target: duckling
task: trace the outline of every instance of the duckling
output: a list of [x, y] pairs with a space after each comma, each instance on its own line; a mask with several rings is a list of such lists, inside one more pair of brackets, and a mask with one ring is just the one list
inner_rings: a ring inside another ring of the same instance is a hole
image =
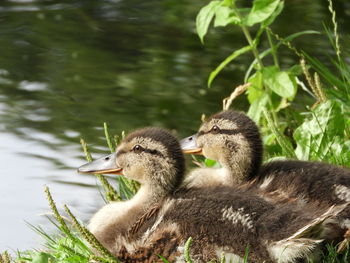
[[[303, 197], [304, 202], [324, 202], [330, 205], [348, 202], [350, 201], [350, 170], [325, 163], [294, 160], [273, 161], [261, 166], [263, 150], [262, 142], [258, 127], [250, 118], [243, 113], [235, 111], [224, 111], [214, 115], [208, 120], [201, 125], [197, 134], [186, 138], [181, 141], [181, 145], [184, 153], [193, 153], [202, 154], [207, 158], [215, 160], [221, 164], [222, 168], [202, 169], [203, 173], [202, 178], [196, 178], [193, 175], [189, 182], [198, 181], [196, 183], [201, 184], [206, 182], [216, 184], [232, 185], [246, 183], [252, 184], [267, 192], [273, 192], [277, 191], [286, 196], [293, 198]], [[205, 178], [209, 170], [213, 178]]]
[[109, 174], [118, 174], [137, 181], [141, 183], [140, 189], [132, 199], [126, 201], [114, 202], [106, 205], [95, 214], [91, 219], [88, 226], [89, 229], [104, 246], [112, 252], [116, 252], [116, 244], [118, 237], [127, 237], [129, 228], [135, 223], [140, 216], [153, 209], [156, 204], [169, 195], [180, 185], [184, 174], [184, 158], [177, 140], [166, 131], [155, 128], [146, 128], [134, 132], [125, 138], [114, 153], [90, 163], [88, 163], [78, 168], [78, 173]]
[[[328, 207], [335, 205], [350, 202], [350, 170], [325, 163], [292, 160], [274, 161], [261, 165], [263, 150], [262, 142], [258, 127], [250, 118], [243, 113], [229, 110], [214, 115], [201, 125], [197, 134], [184, 139], [181, 143], [185, 153], [193, 153], [202, 154], [206, 157], [218, 161], [223, 168], [217, 169], [202, 168], [191, 173], [187, 180], [188, 184], [193, 186], [216, 185], [244, 185], [257, 189], [260, 194], [271, 201], [284, 201], [293, 200], [305, 205], [312, 203], [321, 207]], [[350, 208], [342, 213], [340, 225], [345, 230], [350, 228]]]
[[184, 174], [184, 160], [179, 143], [169, 132], [155, 128], [146, 128], [130, 134], [118, 147], [116, 153], [79, 168], [79, 172], [92, 173], [120, 174], [140, 182], [141, 186], [135, 197], [128, 201], [109, 204], [96, 213], [90, 221], [89, 228], [102, 244], [124, 262], [163, 262], [155, 255], [159, 254], [171, 261], [183, 262], [183, 247], [189, 237], [193, 237], [193, 244], [191, 248], [191, 256], [195, 262], [205, 262], [219, 259], [222, 253], [226, 254], [228, 259], [243, 259], [247, 245], [250, 245], [251, 252], [249, 257], [251, 262], [293, 262], [297, 259], [309, 256], [316, 252], [325, 234], [331, 230], [328, 224], [332, 217], [343, 210], [345, 206], [335, 206], [323, 213], [319, 213], [316, 208], [308, 211], [303, 211], [293, 204], [276, 205], [267, 202], [248, 189], [241, 189], [224, 186], [202, 187], [189, 187], [182, 185]]

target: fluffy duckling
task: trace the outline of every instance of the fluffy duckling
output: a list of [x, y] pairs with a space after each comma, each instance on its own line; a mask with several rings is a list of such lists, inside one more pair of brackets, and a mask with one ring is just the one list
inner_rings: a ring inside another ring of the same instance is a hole
[[[197, 134], [184, 139], [181, 143], [185, 153], [199, 153], [210, 159], [217, 160], [223, 168], [204, 168], [194, 170], [187, 179], [189, 185], [193, 186], [218, 185], [247, 185], [254, 188], [267, 199], [275, 202], [293, 200], [298, 202], [302, 205], [314, 204], [325, 208], [334, 205], [350, 202], [350, 170], [325, 163], [292, 160], [274, 161], [261, 166], [263, 147], [258, 127], [250, 118], [243, 113], [235, 111], [224, 111], [214, 115], [201, 125]], [[340, 226], [345, 230], [350, 227], [350, 207], [342, 212]]]
[[182, 180], [184, 173], [184, 158], [177, 140], [170, 134], [166, 131], [155, 128], [146, 128], [134, 132], [125, 138], [118, 147], [115, 153], [84, 165], [78, 169], [78, 173], [109, 174], [119, 174], [131, 179], [135, 180], [141, 183], [141, 187], [133, 198], [129, 200], [120, 202], [113, 202], [106, 205], [95, 214], [91, 219], [88, 228], [104, 246], [112, 252], [115, 252], [117, 248], [118, 238], [127, 237], [129, 228], [143, 215], [154, 207], [159, 202], [166, 197], [174, 192], [179, 186]]
[[170, 261], [184, 262], [183, 253], [184, 244], [189, 237], [193, 237], [193, 244], [191, 248], [191, 256], [195, 262], [206, 262], [220, 258], [221, 254], [225, 252], [227, 260], [242, 260], [246, 247], [250, 247], [249, 262], [293, 262], [298, 259], [310, 256], [316, 251], [325, 234], [331, 230], [328, 223], [332, 216], [340, 212], [343, 206], [333, 207], [316, 217], [317, 210], [302, 211], [293, 204], [274, 205], [255, 195], [249, 190], [222, 186], [203, 188], [179, 187], [183, 179], [184, 169], [184, 161], [179, 144], [171, 134], [161, 129], [147, 128], [132, 133], [119, 145], [115, 154], [78, 168], [80, 172], [95, 173], [121, 174], [139, 182], [141, 186], [135, 197], [128, 201], [109, 204], [96, 213], [90, 221], [89, 228], [100, 241], [121, 260], [125, 262], [162, 262], [156, 254], [164, 256]]
[[204, 184], [212, 185], [216, 184], [231, 185], [246, 183], [252, 184], [258, 187], [263, 191], [271, 193], [278, 193], [289, 198], [302, 198], [304, 203], [311, 202], [319, 202], [326, 203], [330, 205], [348, 202], [350, 201], [350, 170], [321, 162], [311, 162], [294, 160], [274, 161], [268, 163], [261, 166], [263, 150], [262, 142], [258, 128], [254, 122], [247, 116], [243, 113], [235, 111], [223, 111], [213, 116], [201, 125], [197, 134], [186, 138], [181, 141], [181, 145], [185, 153], [195, 153], [202, 154], [206, 157], [217, 161], [221, 164], [222, 168], [203, 169], [195, 171], [188, 180], [191, 185]]

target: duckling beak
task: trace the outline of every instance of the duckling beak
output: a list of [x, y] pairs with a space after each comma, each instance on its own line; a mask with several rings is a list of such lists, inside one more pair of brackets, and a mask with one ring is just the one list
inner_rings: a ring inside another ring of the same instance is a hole
[[118, 167], [116, 163], [116, 157], [117, 157], [116, 153], [114, 153], [107, 156], [98, 159], [92, 162], [83, 165], [78, 168], [78, 173], [85, 174], [112, 174], [121, 175], [122, 173], [122, 168]]
[[197, 138], [197, 134], [195, 134], [191, 136], [185, 138], [180, 141], [180, 145], [183, 153], [188, 154], [195, 154], [202, 155], [202, 148], [200, 148], [197, 144], [196, 140]]

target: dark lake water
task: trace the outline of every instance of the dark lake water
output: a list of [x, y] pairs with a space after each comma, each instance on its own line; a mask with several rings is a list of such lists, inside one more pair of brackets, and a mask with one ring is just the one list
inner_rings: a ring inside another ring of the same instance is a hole
[[[37, 247], [39, 243], [37, 235], [24, 222], [49, 228], [49, 224], [42, 215], [49, 211], [43, 190], [44, 184], [49, 186], [58, 205], [68, 204], [81, 219], [86, 220], [103, 202], [97, 189], [95, 177], [76, 174], [76, 168], [85, 162], [79, 141], [82, 137], [88, 142], [94, 158], [108, 153], [102, 128], [104, 122], [108, 122], [112, 135], [144, 126], [162, 126], [176, 131], [180, 137], [194, 132], [199, 125], [201, 113], [210, 114], [221, 110], [223, 98], [229, 95], [235, 86], [242, 83], [245, 70], [253, 58], [249, 55], [241, 57], [219, 76], [210, 90], [206, 88], [207, 75], [233, 50], [247, 45], [239, 28], [230, 28], [211, 30], [203, 47], [195, 33], [195, 18], [198, 11], [207, 1], [173, 0], [127, 0], [72, 0], [66, 1], [2, 0], [0, 4], [0, 205], [0, 249], [21, 250]], [[285, 10], [273, 26], [273, 30], [282, 36], [308, 29], [323, 31], [323, 22], [330, 25], [330, 17], [326, 0], [287, 0]], [[323, 60], [333, 53], [325, 35], [300, 37], [293, 42], [295, 46]], [[349, 35], [350, 30], [350, 3], [346, 0], [334, 0], [341, 33]], [[286, 49], [281, 49], [282, 64], [286, 67], [298, 61], [296, 57]], [[233, 103], [235, 108], [246, 110], [247, 104], [243, 96]], [[265, 38], [261, 45], [267, 46]]]

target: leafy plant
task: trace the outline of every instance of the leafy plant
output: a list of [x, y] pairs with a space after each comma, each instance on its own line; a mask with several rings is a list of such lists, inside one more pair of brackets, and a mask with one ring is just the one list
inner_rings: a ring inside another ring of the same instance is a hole
[[[299, 51], [292, 47], [290, 42], [297, 37], [307, 34], [319, 34], [315, 31], [301, 31], [286, 37], [280, 37], [271, 30], [270, 26], [284, 9], [284, 0], [253, 0], [251, 6], [242, 8], [239, 0], [215, 0], [210, 2], [200, 10], [197, 17], [196, 24], [198, 36], [203, 43], [212, 22], [214, 27], [233, 26], [240, 27], [247, 41], [247, 45], [233, 52], [209, 74], [208, 87], [210, 87], [217, 76], [226, 66], [240, 56], [249, 53], [253, 53], [254, 59], [246, 71], [244, 81], [250, 83], [246, 88], [247, 98], [250, 105], [248, 115], [261, 126], [268, 151], [267, 156], [282, 156], [307, 160], [322, 160], [337, 164], [350, 165], [349, 151], [350, 129], [349, 113], [350, 97], [350, 68], [342, 54], [346, 51], [341, 49], [340, 38], [332, 1], [328, 0], [333, 24], [333, 33], [326, 27], [326, 33], [336, 53], [336, 58], [331, 60], [339, 74], [335, 74], [317, 59]], [[294, 127], [290, 127], [291, 120], [287, 118], [285, 114], [280, 114], [281, 110], [287, 109], [296, 96], [299, 85], [316, 99], [316, 103], [308, 110], [300, 114], [304, 119], [299, 118]], [[300, 65], [295, 65], [283, 70], [278, 57], [278, 50], [281, 45], [285, 45], [298, 56], [302, 58]], [[261, 39], [265, 35], [270, 48], [264, 50], [259, 50]], [[306, 64], [304, 57], [316, 71], [312, 77]], [[268, 65], [265, 61], [266, 56], [272, 56], [273, 64]], [[298, 76], [303, 72], [307, 84], [301, 81]], [[294, 132], [286, 136], [284, 132], [288, 129]], [[326, 82], [328, 89], [323, 88], [322, 81]]]
[[[283, 44], [289, 43], [295, 38], [304, 34], [314, 34], [319, 32], [313, 31], [305, 31], [294, 34], [284, 38], [278, 38], [275, 44], [273, 37], [274, 35], [269, 27], [283, 10], [284, 2], [280, 0], [254, 0], [250, 8], [240, 8], [237, 0], [214, 0], [200, 10], [196, 22], [198, 36], [203, 43], [211, 22], [214, 21], [214, 27], [220, 27], [233, 25], [240, 27], [247, 41], [248, 45], [234, 51], [210, 73], [208, 80], [208, 88], [212, 83], [219, 73], [230, 63], [238, 57], [249, 52], [253, 54], [255, 59], [252, 62], [246, 73], [245, 80], [252, 84], [247, 88], [248, 99], [250, 106], [248, 114], [252, 119], [259, 123], [264, 116], [261, 113], [264, 108], [271, 112], [274, 122], [278, 123], [278, 121], [276, 113], [289, 105], [288, 101], [292, 101], [296, 95], [297, 89], [297, 75], [301, 72], [296, 69], [297, 65], [285, 70], [281, 69], [277, 53], [278, 48]], [[263, 34], [266, 34], [270, 47], [266, 50], [260, 52], [258, 48]], [[274, 65], [265, 65], [264, 59], [267, 55], [271, 55], [274, 61]], [[251, 30], [251, 29], [259, 28], [253, 37]]]
[[344, 131], [349, 127], [346, 120], [349, 120], [350, 112], [350, 107], [337, 100], [329, 100], [317, 106], [317, 107], [310, 112], [308, 118], [294, 131], [294, 138], [297, 144], [295, 151], [298, 159], [307, 160], [321, 160], [339, 164], [345, 165], [350, 163], [350, 139]]

